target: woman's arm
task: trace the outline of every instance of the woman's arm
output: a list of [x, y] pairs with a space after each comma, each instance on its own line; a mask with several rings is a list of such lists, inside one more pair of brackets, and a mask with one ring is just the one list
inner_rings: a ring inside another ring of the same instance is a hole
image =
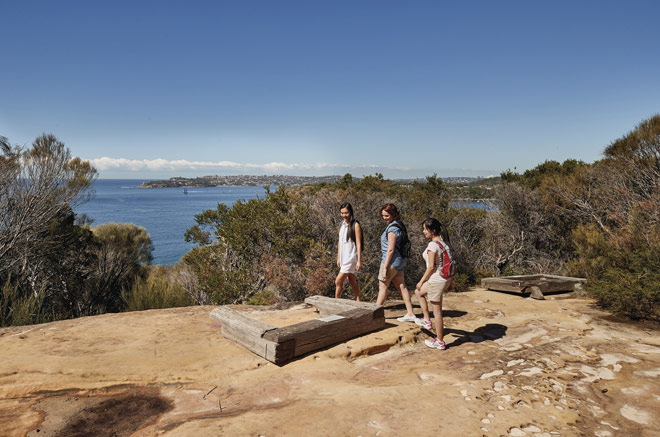
[[337, 267], [340, 268], [341, 268], [340, 260], [341, 246], [341, 233], [340, 231], [340, 237], [338, 238], [338, 242], [337, 261]]
[[386, 253], [386, 256], [384, 264], [386, 269], [390, 266], [396, 247], [396, 235], [393, 231], [389, 231], [387, 235], [388, 241], [388, 249]]
[[427, 268], [424, 273], [422, 277], [416, 286], [416, 289], [420, 290], [424, 282], [428, 281], [432, 274], [434, 270], [435, 266], [435, 262], [436, 252], [432, 250], [427, 250], [428, 259]]
[[355, 224], [355, 232], [357, 251], [357, 264], [356, 268], [358, 271], [361, 270], [362, 242], [362, 232], [360, 224], [357, 221]]

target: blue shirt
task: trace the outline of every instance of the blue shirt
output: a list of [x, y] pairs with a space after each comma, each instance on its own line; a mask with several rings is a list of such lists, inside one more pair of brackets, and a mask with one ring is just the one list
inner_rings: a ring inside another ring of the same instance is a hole
[[396, 237], [396, 244], [393, 256], [392, 255], [391, 266], [398, 270], [404, 270], [408, 261], [402, 257], [399, 250], [402, 237], [402, 230], [394, 225], [396, 223], [401, 225], [401, 221], [395, 220], [388, 225], [381, 236], [381, 244], [382, 256], [381, 263], [385, 262], [388, 249], [388, 238], [387, 234], [390, 232], [394, 233]]

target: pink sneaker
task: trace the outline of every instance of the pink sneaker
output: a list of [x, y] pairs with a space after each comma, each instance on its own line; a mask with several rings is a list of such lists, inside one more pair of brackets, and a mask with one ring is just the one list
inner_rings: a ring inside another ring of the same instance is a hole
[[416, 317], [415, 322], [418, 326], [420, 326], [429, 330], [431, 330], [432, 326], [432, 322], [429, 320], [428, 320], [421, 318], [417, 318]]
[[446, 349], [446, 345], [444, 341], [440, 341], [437, 337], [432, 340], [425, 340], [425, 343], [428, 347], [440, 350], [444, 350]]

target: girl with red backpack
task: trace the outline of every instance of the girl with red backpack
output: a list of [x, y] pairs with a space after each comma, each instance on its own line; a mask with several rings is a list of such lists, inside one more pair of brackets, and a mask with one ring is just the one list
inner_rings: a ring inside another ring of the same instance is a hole
[[443, 293], [450, 287], [451, 279], [455, 271], [455, 267], [449, 246], [449, 238], [445, 228], [437, 219], [429, 218], [422, 223], [423, 232], [425, 237], [431, 240], [423, 253], [423, 257], [426, 263], [426, 270], [417, 285], [415, 292], [423, 312], [423, 318], [414, 320], [416, 324], [430, 330], [432, 327], [427, 300], [427, 298], [433, 308], [436, 337], [432, 340], [425, 340], [426, 345], [431, 348], [442, 350], [446, 349], [446, 345], [443, 340], [444, 332], [442, 309], [442, 303]]

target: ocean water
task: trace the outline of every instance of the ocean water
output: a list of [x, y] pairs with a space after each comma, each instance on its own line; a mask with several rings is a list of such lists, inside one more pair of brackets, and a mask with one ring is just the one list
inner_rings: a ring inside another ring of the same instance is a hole
[[466, 208], [478, 209], [488, 211], [498, 211], [499, 209], [498, 205], [494, 201], [490, 200], [457, 200], [455, 201], [450, 201], [449, 203], [450, 207], [455, 209]]
[[183, 255], [193, 248], [194, 244], [184, 242], [184, 232], [195, 224], [194, 216], [208, 209], [215, 209], [220, 202], [230, 206], [239, 199], [247, 200], [265, 196], [264, 187], [224, 187], [188, 188], [186, 195], [183, 188], [137, 188], [146, 180], [108, 179], [98, 179], [94, 184], [95, 195], [92, 200], [76, 208], [76, 213], [85, 214], [93, 220], [92, 226], [113, 222], [120, 223], [132, 223], [146, 228], [154, 245], [153, 264], [172, 264], [178, 262]]

